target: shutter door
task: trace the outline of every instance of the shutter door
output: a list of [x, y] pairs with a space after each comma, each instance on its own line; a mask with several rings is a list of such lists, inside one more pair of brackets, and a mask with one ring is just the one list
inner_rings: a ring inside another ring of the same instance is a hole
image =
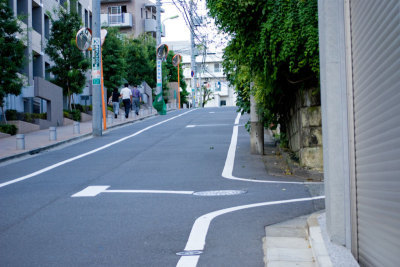
[[355, 147], [355, 161], [357, 196], [358, 257], [361, 266], [400, 266], [400, 12], [400, 0], [351, 0], [351, 27], [354, 107]]

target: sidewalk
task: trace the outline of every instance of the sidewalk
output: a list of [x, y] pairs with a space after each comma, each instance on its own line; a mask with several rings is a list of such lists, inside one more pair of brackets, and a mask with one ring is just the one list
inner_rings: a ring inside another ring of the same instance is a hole
[[[322, 210], [312, 214], [299, 217], [273, 225], [266, 226], [265, 229], [266, 236], [263, 240], [264, 262], [266, 267], [289, 267], [293, 266], [308, 267], [329, 267], [333, 266], [354, 267], [360, 266], [355, 260], [349, 249], [331, 242], [327, 233], [326, 227], [325, 212]], [[296, 167], [292, 167], [285, 156], [276, 156], [276, 151], [280, 151], [269, 134], [265, 134], [265, 151], [264, 160], [268, 175], [290, 177], [301, 177], [303, 181], [316, 182], [323, 181], [323, 176], [315, 172], [310, 172], [306, 170], [300, 170], [292, 171]], [[307, 185], [309, 191], [312, 196], [324, 195], [324, 190], [316, 184], [309, 184]]]
[[[92, 121], [88, 121], [79, 123], [80, 133], [74, 133], [74, 124], [56, 127], [56, 140], [52, 141], [50, 139], [50, 134], [49, 129], [36, 131], [24, 134], [25, 140], [25, 149], [17, 149], [17, 142], [16, 135], [13, 136], [0, 138], [0, 163], [19, 157], [39, 153], [40, 151], [82, 138], [91, 136], [92, 132]], [[129, 118], [125, 119], [124, 114], [121, 112], [117, 119], [113, 118], [107, 118], [107, 129], [109, 129], [143, 119], [149, 117], [157, 115], [156, 109], [152, 109], [152, 113], [148, 110], [141, 109], [139, 116], [136, 116], [134, 112], [130, 112]]]

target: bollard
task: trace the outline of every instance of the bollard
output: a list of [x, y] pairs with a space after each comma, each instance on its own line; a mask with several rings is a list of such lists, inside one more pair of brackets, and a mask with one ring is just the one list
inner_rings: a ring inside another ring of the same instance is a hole
[[73, 134], [80, 134], [80, 124], [79, 122], [75, 122], [74, 120], [73, 127]]
[[16, 149], [19, 150], [24, 150], [25, 148], [25, 138], [24, 134], [17, 134], [16, 137]]
[[54, 141], [57, 140], [57, 136], [56, 127], [49, 127], [49, 139], [50, 141]]

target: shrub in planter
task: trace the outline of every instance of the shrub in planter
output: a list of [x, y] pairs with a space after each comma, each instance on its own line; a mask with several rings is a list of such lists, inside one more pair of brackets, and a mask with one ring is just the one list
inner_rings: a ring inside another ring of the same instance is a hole
[[7, 109], [5, 113], [6, 115], [6, 119], [9, 120], [18, 120], [17, 115], [17, 111], [12, 109], [8, 109], [8, 111]]
[[15, 125], [1, 124], [0, 125], [0, 132], [6, 133], [7, 134], [14, 135], [16, 134], [18, 129], [17, 128]]

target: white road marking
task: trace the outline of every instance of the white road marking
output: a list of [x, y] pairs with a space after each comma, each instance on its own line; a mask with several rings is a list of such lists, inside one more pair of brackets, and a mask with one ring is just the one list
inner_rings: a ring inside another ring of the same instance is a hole
[[12, 184], [28, 179], [41, 174], [58, 167], [64, 165], [68, 163], [84, 157], [90, 155], [124, 141], [128, 139], [138, 135], [154, 127], [155, 127], [172, 120], [191, 112], [195, 110], [190, 110], [186, 112], [168, 119], [147, 127], [128, 136], [122, 138], [111, 143], [90, 151], [74, 157], [57, 163], [37, 171], [21, 177], [0, 184], [0, 188]]
[[222, 177], [226, 178], [226, 179], [242, 181], [260, 183], [269, 183], [290, 184], [310, 184], [319, 183], [317, 182], [301, 182], [279, 181], [256, 180], [245, 178], [241, 178], [233, 176], [233, 172], [235, 157], [237, 143], [238, 133], [239, 120], [241, 115], [239, 112], [235, 120], [235, 124], [233, 128], [233, 134], [232, 132], [231, 142], [228, 151], [227, 156], [222, 174]]
[[101, 193], [107, 191], [105, 190], [111, 186], [89, 186], [83, 190], [71, 196], [72, 197], [94, 197]]
[[208, 127], [223, 126], [228, 126], [231, 124], [204, 124], [200, 125], [187, 125], [186, 128], [202, 127]]
[[160, 190], [106, 190], [111, 186], [89, 186], [87, 187], [81, 191], [71, 196], [72, 197], [94, 197], [101, 193], [131, 193], [150, 194], [182, 194], [191, 195], [195, 192], [193, 191], [182, 191]]
[[[196, 251], [200, 251], [204, 250], [208, 229], [212, 220], [217, 217], [224, 214], [240, 210], [257, 207], [275, 205], [291, 203], [309, 201], [321, 199], [325, 199], [325, 196], [318, 196], [316, 197], [295, 199], [265, 202], [251, 204], [233, 207], [215, 211], [204, 215], [196, 219], [190, 234], [184, 250], [189, 251], [195, 250]], [[176, 266], [179, 267], [195, 267], [200, 257], [199, 254], [195, 256], [182, 256], [178, 262]]]

